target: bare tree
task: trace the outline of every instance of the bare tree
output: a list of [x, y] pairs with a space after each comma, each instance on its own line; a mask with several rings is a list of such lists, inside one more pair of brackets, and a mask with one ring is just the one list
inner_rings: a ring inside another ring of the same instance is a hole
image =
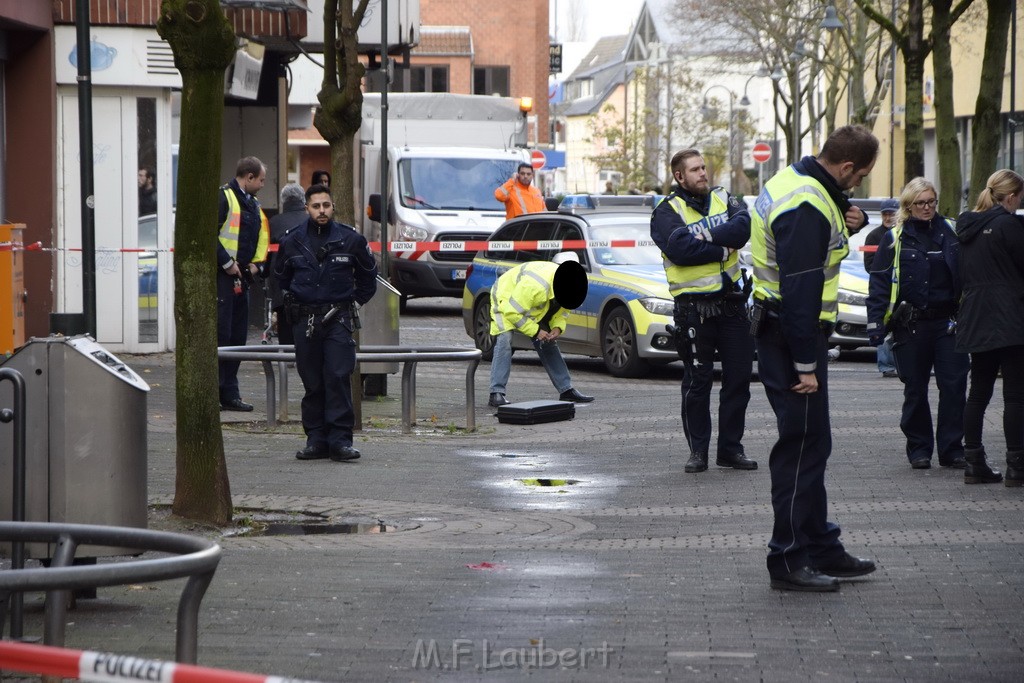
[[220, 161], [224, 97], [224, 73], [234, 54], [234, 33], [217, 0], [163, 0], [156, 30], [172, 47], [176, 67], [182, 76], [182, 105], [178, 176], [178, 196], [174, 243], [175, 317], [178, 333], [176, 352], [176, 480], [172, 512], [181, 516], [221, 525], [231, 521], [232, 505], [222, 437], [217, 394], [209, 389], [217, 386], [216, 231]]
[[[891, 17], [871, 0], [853, 0], [864, 14], [890, 34], [902, 55], [904, 67], [904, 84], [906, 96], [904, 120], [905, 137], [904, 148], [904, 168], [905, 180], [924, 175], [923, 103], [922, 98], [925, 60], [939, 41], [948, 49], [949, 33], [952, 26], [974, 0], [961, 0], [952, 6], [945, 0], [936, 0], [930, 4], [923, 0], [909, 0], [897, 17]], [[939, 23], [935, 23], [934, 11], [932, 29], [925, 36], [925, 8], [941, 3]], [[944, 99], [936, 101], [936, 110], [952, 112], [952, 86], [947, 88], [943, 85], [942, 95]], [[936, 69], [937, 80], [940, 71], [947, 71], [943, 64]], [[941, 57], [949, 64], [948, 52]], [[952, 69], [950, 64], [947, 75], [952, 78]], [[948, 134], [945, 143], [949, 155]]]
[[973, 144], [968, 207], [973, 205], [992, 172], [996, 170], [996, 162], [1000, 141], [1000, 114], [1004, 71], [1007, 50], [1008, 28], [1014, 0], [987, 0], [988, 14], [981, 80], [972, 129]]
[[568, 0], [566, 16], [566, 26], [563, 32], [566, 42], [579, 42], [586, 39], [586, 22], [587, 14], [582, 0]]
[[332, 196], [339, 219], [351, 224], [358, 224], [354, 200], [354, 137], [361, 127], [363, 98], [362, 81], [366, 69], [359, 60], [357, 33], [365, 15], [369, 0], [324, 0], [324, 71], [322, 85], [318, 98], [320, 104], [314, 116], [314, 125], [329, 145], [331, 158]]
[[[853, 11], [849, 0], [838, 0], [836, 6], [843, 28], [831, 33], [821, 29], [824, 5], [816, 3], [792, 3], [779, 0], [679, 0], [673, 17], [680, 22], [691, 22], [695, 15], [712, 25], [727, 25], [737, 38], [722, 48], [722, 62], [760, 62], [770, 69], [777, 69], [783, 78], [774, 82], [775, 117], [785, 136], [791, 162], [799, 139], [812, 134], [815, 148], [822, 137], [819, 128], [824, 121], [827, 135], [835, 126], [837, 108], [842, 92], [847, 94], [849, 121], [872, 126], [878, 114], [878, 105], [885, 93], [888, 47], [880, 40], [881, 32]], [[820, 78], [824, 84], [825, 100], [819, 104], [813, 96]]]

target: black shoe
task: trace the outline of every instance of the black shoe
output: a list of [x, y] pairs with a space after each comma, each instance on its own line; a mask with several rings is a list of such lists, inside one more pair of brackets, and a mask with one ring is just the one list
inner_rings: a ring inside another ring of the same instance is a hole
[[508, 401], [503, 393], [491, 393], [488, 403], [489, 407], [498, 407], [510, 404], [510, 401]]
[[584, 395], [573, 388], [570, 388], [560, 394], [559, 400], [564, 401], [578, 403], [587, 403], [593, 401], [595, 397]]
[[840, 558], [817, 568], [821, 573], [830, 576], [848, 578], [861, 576], [869, 574], [876, 570], [876, 566], [875, 562], [869, 559], [857, 558], [844, 551], [844, 555]]
[[911, 467], [914, 469], [931, 469], [931, 464], [930, 459], [925, 457], [921, 457], [915, 459], [911, 461]]
[[296, 458], [300, 460], [310, 460], [323, 459], [327, 458], [329, 454], [327, 449], [323, 447], [308, 446], [303, 449], [296, 452]]
[[220, 409], [224, 411], [250, 412], [254, 409], [253, 405], [243, 402], [239, 397], [226, 402], [221, 403]]
[[966, 459], [961, 456], [960, 457], [956, 457], [947, 462], [938, 461], [940, 466], [955, 469], [965, 469], [967, 465]]
[[684, 467], [684, 472], [689, 473], [696, 473], [706, 471], [708, 467], [708, 457], [707, 453], [693, 452]]
[[811, 567], [804, 567], [780, 577], [772, 577], [770, 584], [773, 589], [782, 590], [812, 592], [834, 592], [840, 589], [839, 581], [835, 577], [824, 574]]
[[897, 371], [893, 370], [887, 370], [882, 372], [882, 377], [887, 378], [896, 378], [899, 376]]
[[716, 458], [716, 465], [722, 467], [728, 467], [741, 470], [756, 470], [758, 466], [757, 462], [750, 459], [742, 452], [734, 455], [718, 455]]
[[330, 460], [337, 462], [353, 461], [359, 459], [361, 456], [360, 452], [352, 446], [345, 446], [341, 447], [332, 447], [330, 453]]

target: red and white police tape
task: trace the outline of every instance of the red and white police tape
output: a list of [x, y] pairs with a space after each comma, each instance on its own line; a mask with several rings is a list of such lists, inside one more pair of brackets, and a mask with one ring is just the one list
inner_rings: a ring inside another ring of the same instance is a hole
[[0, 641], [0, 671], [15, 671], [104, 683], [126, 681], [149, 681], [155, 683], [298, 683], [298, 679], [259, 675], [110, 653], [73, 650], [49, 646], [4, 641]]
[[[526, 250], [530, 251], [545, 250], [567, 250], [588, 248], [628, 248], [656, 246], [654, 240], [548, 240], [526, 241], [482, 241], [389, 242], [389, 251], [393, 253], [454, 252], [498, 251]], [[25, 246], [19, 243], [3, 242], [0, 246], [0, 251], [34, 251], [49, 252], [64, 251], [79, 252], [83, 250], [79, 247], [62, 248], [52, 247], [43, 247], [40, 241]], [[173, 249], [113, 248], [97, 247], [94, 251], [108, 253], [142, 253], [173, 252]], [[867, 245], [857, 248], [863, 252], [875, 252], [878, 246]], [[372, 251], [379, 252], [381, 248], [381, 242], [368, 242]], [[268, 247], [271, 252], [277, 251], [277, 245], [273, 244]]]

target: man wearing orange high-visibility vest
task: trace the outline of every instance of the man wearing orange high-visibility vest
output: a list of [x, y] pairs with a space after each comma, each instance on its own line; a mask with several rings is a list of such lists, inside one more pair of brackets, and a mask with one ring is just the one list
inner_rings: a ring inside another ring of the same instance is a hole
[[[217, 250], [218, 265], [217, 286], [218, 308], [218, 346], [237, 346], [246, 344], [248, 324], [248, 288], [257, 275], [265, 276], [263, 269], [266, 262], [270, 235], [269, 222], [255, 196], [264, 185], [266, 177], [266, 166], [257, 157], [246, 157], [239, 160], [236, 170], [236, 177], [220, 188], [218, 222], [219, 238]], [[241, 400], [237, 376], [240, 361], [221, 361], [219, 365], [219, 388], [221, 409], [246, 412], [253, 410], [253, 406]]]
[[516, 175], [497, 188], [494, 193], [495, 197], [506, 206], [506, 220], [528, 213], [541, 212], [546, 209], [544, 198], [536, 187], [532, 185], [534, 171], [532, 165], [524, 162], [519, 164]]

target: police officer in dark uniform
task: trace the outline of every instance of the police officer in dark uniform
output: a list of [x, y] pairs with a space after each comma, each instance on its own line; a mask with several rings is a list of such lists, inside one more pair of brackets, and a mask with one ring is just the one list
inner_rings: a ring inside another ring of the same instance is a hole
[[[871, 345], [880, 346], [888, 329], [893, 332], [893, 348], [898, 375], [904, 384], [904, 400], [900, 425], [906, 437], [906, 455], [913, 469], [930, 469], [933, 451], [937, 451], [939, 465], [959, 469], [966, 468], [963, 436], [969, 357], [955, 350], [955, 317], [961, 293], [959, 258], [960, 245], [951, 221], [936, 212], [937, 195], [934, 184], [921, 176], [908, 182], [901, 193], [899, 214], [895, 228], [883, 235], [875, 259], [869, 285], [867, 329]], [[939, 390], [939, 407], [934, 432], [928, 396], [932, 370]]]
[[866, 215], [850, 203], [843, 191], [856, 187], [873, 168], [879, 142], [865, 127], [843, 126], [830, 135], [817, 158], [809, 156], [784, 169], [767, 182], [757, 200], [751, 243], [754, 272], [754, 301], [751, 313], [751, 332], [756, 338], [759, 376], [777, 418], [779, 437], [771, 450], [769, 460], [774, 521], [767, 562], [772, 588], [781, 590], [838, 591], [838, 577], [856, 577], [875, 571], [875, 562], [850, 556], [839, 539], [840, 527], [828, 520], [825, 472], [832, 445], [827, 385], [827, 342], [838, 313], [838, 282], [841, 262], [849, 252], [849, 229], [858, 230], [866, 224]]
[[[266, 180], [266, 168], [257, 157], [245, 157], [238, 161], [235, 178], [221, 187], [219, 197], [217, 262], [220, 267], [217, 272], [217, 346], [245, 346], [248, 330], [249, 290], [257, 275], [264, 277], [270, 238], [269, 222], [256, 197]], [[252, 405], [242, 401], [237, 375], [240, 364], [239, 360], [224, 360], [219, 362], [219, 390], [221, 410], [248, 412], [254, 410]]]
[[358, 324], [354, 304], [362, 305], [371, 299], [376, 290], [376, 264], [365, 238], [350, 227], [330, 220], [334, 210], [329, 191], [324, 185], [313, 185], [305, 193], [308, 220], [304, 226], [292, 230], [282, 240], [275, 262], [275, 273], [280, 283], [295, 342], [296, 364], [305, 389], [301, 410], [303, 426], [307, 437], [306, 447], [295, 454], [299, 460], [328, 459], [335, 461], [357, 460], [361, 454], [352, 445], [354, 418], [350, 381], [355, 364], [356, 351], [353, 333]]
[[690, 454], [683, 471], [690, 473], [707, 471], [712, 428], [710, 402], [716, 350], [723, 366], [716, 462], [717, 466], [754, 471], [758, 464], [744, 454], [742, 443], [753, 358], [753, 344], [747, 319], [747, 300], [751, 289], [739, 265], [739, 251], [750, 238], [750, 216], [745, 203], [718, 187], [710, 188], [704, 159], [697, 149], [686, 149], [674, 155], [670, 165], [677, 184], [672, 193], [659, 203], [651, 217], [651, 236], [661, 250], [670, 292], [675, 299], [674, 314], [676, 349], [683, 363], [681, 416]]

